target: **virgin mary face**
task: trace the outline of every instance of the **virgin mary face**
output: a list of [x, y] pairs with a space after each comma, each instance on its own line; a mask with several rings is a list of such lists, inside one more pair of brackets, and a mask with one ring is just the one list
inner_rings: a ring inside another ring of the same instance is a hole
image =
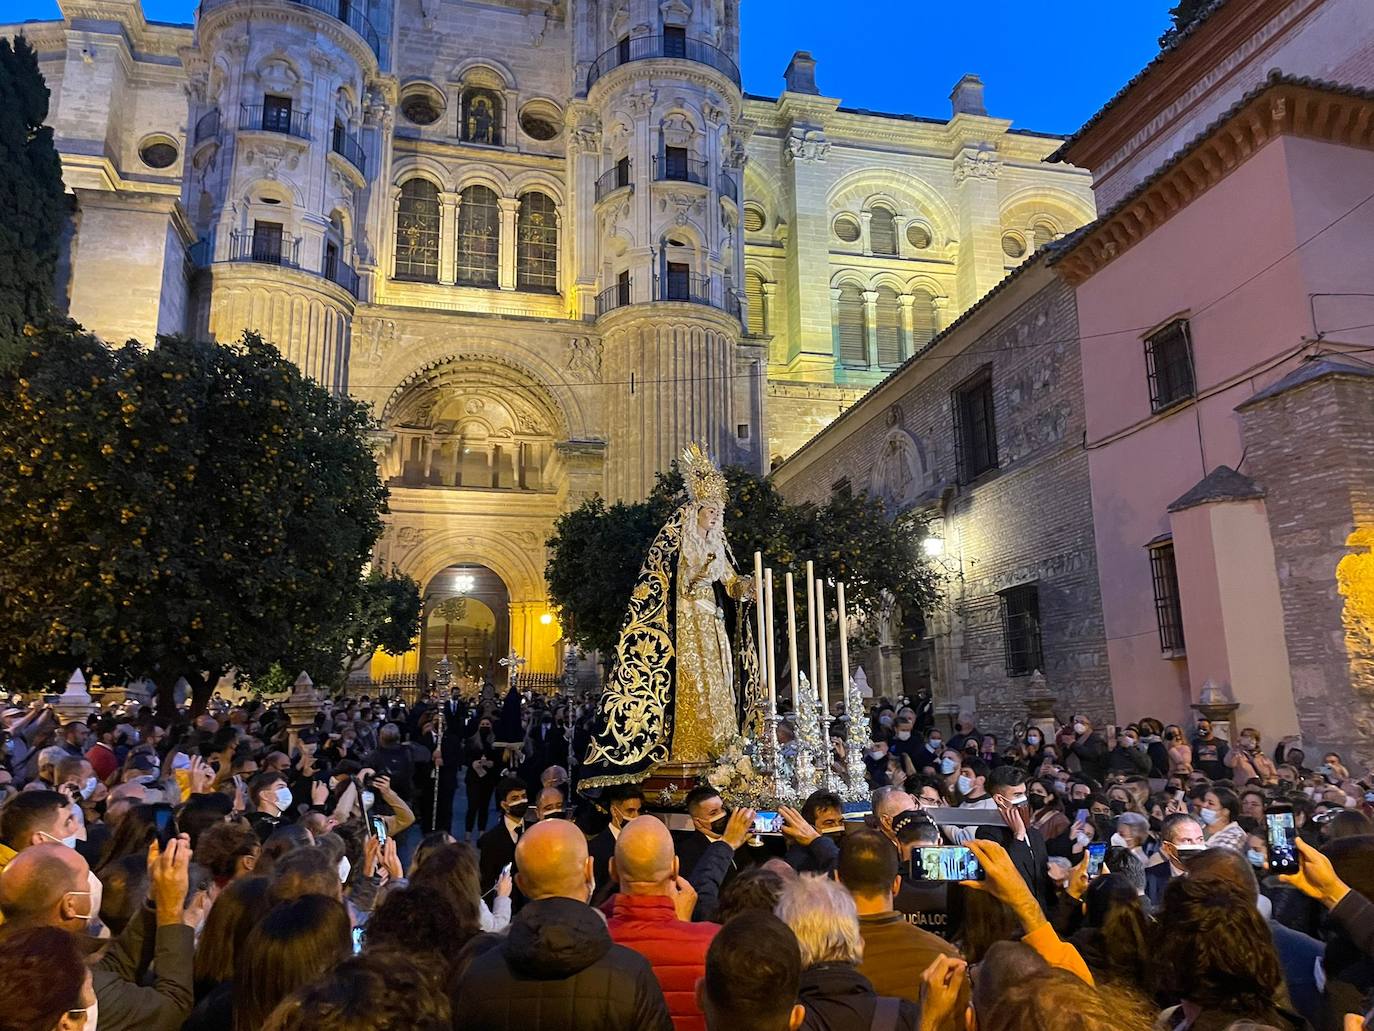
[[697, 521], [698, 529], [702, 535], [706, 535], [713, 527], [719, 525], [723, 519], [723, 510], [720, 506], [710, 505], [700, 506]]

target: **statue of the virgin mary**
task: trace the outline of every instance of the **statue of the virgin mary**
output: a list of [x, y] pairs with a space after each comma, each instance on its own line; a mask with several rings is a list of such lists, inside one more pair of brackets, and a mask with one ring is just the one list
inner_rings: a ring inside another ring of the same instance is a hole
[[688, 497], [656, 535], [636, 581], [617, 646], [611, 675], [602, 696], [579, 783], [583, 789], [641, 781], [661, 764], [683, 773], [710, 763], [741, 734], [760, 734], [763, 711], [750, 607], [756, 590], [752, 577], [738, 573], [722, 528], [727, 481], [702, 448], [692, 443], [678, 461]]

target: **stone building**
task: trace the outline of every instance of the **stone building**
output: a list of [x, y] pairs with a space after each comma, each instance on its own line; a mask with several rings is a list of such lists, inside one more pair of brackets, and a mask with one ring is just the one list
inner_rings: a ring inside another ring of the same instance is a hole
[[738, 0], [448, 2], [429, 0], [201, 0], [194, 26], [147, 22], [138, 0], [62, 0], [62, 20], [15, 25], [35, 46], [52, 93], [51, 121], [78, 213], [62, 276], [70, 314], [110, 341], [186, 331], [228, 340], [256, 328], [320, 382], [370, 403], [386, 434], [379, 461], [392, 490], [390, 522], [376, 559], [416, 576], [433, 602], [458, 593], [471, 599], [462, 622], [427, 617], [423, 660], [411, 655], [400, 669], [430, 668], [445, 631], [461, 636], [470, 662], [487, 663], [513, 646], [537, 672], [559, 664], [558, 624], [547, 610], [543, 546], [556, 515], [593, 494], [638, 499], [687, 440], [705, 440], [721, 460], [761, 470], [793, 450], [970, 306], [1034, 249], [1090, 220], [1094, 211], [1088, 175], [1044, 160], [1062, 142], [987, 114], [975, 76], [955, 87], [949, 118], [923, 118], [847, 109], [819, 91], [810, 57], [797, 54], [775, 99], [740, 92]]
[[1048, 268], [1043, 255], [1023, 265], [931, 344], [784, 462], [773, 475], [789, 501], [822, 501], [831, 490], [862, 490], [884, 499], [890, 511], [922, 513], [929, 522], [925, 544], [943, 578], [944, 598], [935, 613], [892, 613], [880, 628], [880, 646], [850, 659], [863, 666], [875, 693], [894, 697], [928, 687], [944, 712], [973, 712], [985, 729], [1004, 729], [1027, 716], [1027, 697], [1050, 695], [1063, 716], [1081, 710], [1106, 723], [1112, 707], [1093, 535], [1088, 458], [1081, 446], [1085, 420], [1074, 292]]

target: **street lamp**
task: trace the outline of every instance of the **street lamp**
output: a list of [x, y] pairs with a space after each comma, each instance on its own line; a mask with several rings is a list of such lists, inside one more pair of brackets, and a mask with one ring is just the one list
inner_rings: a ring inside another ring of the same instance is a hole
[[922, 547], [926, 556], [933, 558], [938, 558], [944, 555], [944, 539], [933, 535], [928, 535], [922, 541]]
[[540, 623], [545, 626], [551, 625], [553, 621], [553, 617], [551, 613], [545, 611], [539, 618]]

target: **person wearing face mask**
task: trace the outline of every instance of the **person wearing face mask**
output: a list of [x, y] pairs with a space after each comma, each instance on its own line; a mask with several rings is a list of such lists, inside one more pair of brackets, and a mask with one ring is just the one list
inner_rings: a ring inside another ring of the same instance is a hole
[[1024, 764], [1026, 769], [1030, 771], [1036, 771], [1044, 760], [1045, 738], [1039, 727], [1030, 726], [1025, 731], [1020, 741], [1017, 745], [1014, 753]]
[[1066, 763], [1071, 770], [1076, 770], [1100, 783], [1106, 780], [1108, 747], [1105, 737], [1095, 729], [1089, 717], [1079, 712], [1073, 716], [1071, 725], [1062, 729], [1058, 738], [1059, 744], [1066, 757]]
[[872, 740], [864, 756], [868, 784], [873, 789], [891, 784], [888, 761], [891, 735], [884, 727], [874, 732]]
[[1243, 854], [1245, 847], [1246, 832], [1236, 821], [1240, 814], [1238, 797], [1228, 788], [1218, 786], [1207, 791], [1198, 815], [1203, 826], [1208, 848], [1226, 847]]
[[671, 1031], [673, 1025], [664, 996], [650, 964], [640, 953], [612, 942], [605, 919], [587, 904], [593, 892], [592, 865], [584, 835], [569, 821], [555, 820], [533, 825], [515, 848], [516, 884], [530, 901], [513, 918], [506, 934], [482, 941], [485, 950], [475, 955], [453, 990], [455, 1012], [462, 1012], [462, 1026], [473, 1031], [502, 1031], [511, 1026], [511, 1013], [540, 1014], [528, 1027], [556, 1027], [574, 1031]]
[[[488, 715], [479, 717], [464, 746], [467, 769], [465, 776], [466, 805], [465, 828], [467, 834], [482, 834], [486, 829], [491, 798], [499, 779], [501, 752], [494, 744], [494, 722]], [[440, 829], [448, 829], [443, 821], [441, 797]]]
[[1192, 768], [1204, 774], [1213, 781], [1223, 781], [1231, 779], [1226, 759], [1230, 749], [1227, 742], [1216, 736], [1211, 721], [1204, 718], [1197, 721], [1196, 733], [1191, 742], [1192, 752]]
[[247, 792], [254, 810], [247, 818], [259, 837], [262, 842], [284, 822], [291, 809], [293, 800], [292, 792], [284, 777], [279, 773], [265, 772], [257, 775], [248, 783]]
[[74, 936], [57, 928], [34, 927], [0, 937], [0, 985], [4, 985], [6, 996], [0, 1026], [3, 1031], [96, 1031], [98, 1012], [91, 973]]
[[1071, 822], [1065, 813], [1063, 800], [1056, 790], [1053, 780], [1046, 778], [1027, 783], [1027, 800], [1031, 813], [1030, 826], [1039, 832], [1047, 843], [1063, 834], [1069, 830]]
[[1048, 852], [1045, 839], [1040, 831], [1031, 826], [1032, 815], [1025, 773], [1017, 767], [1009, 765], [995, 769], [987, 776], [986, 785], [993, 804], [1001, 814], [1006, 827], [978, 827], [975, 836], [979, 840], [995, 841], [1005, 849], [1044, 911], [1049, 912], [1053, 897], [1048, 875]]
[[[685, 806], [694, 826], [692, 831], [675, 835], [675, 846], [683, 876], [703, 895], [710, 907], [713, 895], [724, 888], [742, 869], [763, 863], [769, 856], [766, 850], [748, 844], [754, 813], [751, 809], [728, 810], [716, 789], [703, 784], [686, 795]], [[698, 910], [699, 918], [712, 919], [714, 915], [704, 915]]]
[[910, 760], [915, 767], [917, 756], [922, 750], [922, 746], [918, 738], [913, 735], [914, 721], [910, 715], [899, 714], [894, 721], [893, 736], [890, 742], [890, 752]]
[[1139, 729], [1134, 725], [1121, 728], [1109, 727], [1107, 741], [1110, 747], [1106, 759], [1107, 774], [1147, 775], [1151, 768], [1151, 761], [1145, 749], [1141, 744]]
[[494, 798], [501, 817], [497, 824], [478, 838], [480, 888], [484, 894], [494, 888], [503, 868], [515, 860], [517, 843], [526, 831], [526, 815], [529, 809], [528, 789], [525, 783], [517, 778], [502, 778], [495, 789]]
[[1273, 762], [1261, 747], [1261, 737], [1258, 730], [1246, 727], [1241, 730], [1235, 747], [1227, 753], [1224, 764], [1232, 770], [1234, 782], [1237, 786], [1242, 786], [1257, 778], [1265, 785], [1273, 785], [1277, 780], [1277, 770]]
[[[177, 1031], [190, 1013], [194, 999], [193, 979], [194, 925], [200, 918], [199, 905], [189, 912], [186, 907], [191, 851], [185, 835], [171, 839], [165, 852], [154, 842], [148, 847], [149, 906], [139, 911], [93, 970], [93, 986], [101, 1031]], [[0, 876], [0, 912], [4, 917], [5, 934], [31, 926], [57, 927], [78, 934], [90, 934], [97, 922], [104, 889], [80, 855], [65, 846], [48, 844], [24, 851]], [[143, 985], [151, 964], [157, 971], [149, 986]]]
[[1206, 850], [1203, 828], [1199, 822], [1190, 815], [1175, 813], [1165, 818], [1159, 832], [1160, 850], [1146, 867], [1146, 893], [1153, 905], [1158, 905], [1169, 882], [1174, 878], [1186, 876], [1188, 871], [1186, 864], [1189, 858]]
[[20, 852], [33, 846], [54, 842], [74, 849], [78, 843], [79, 827], [69, 799], [59, 792], [38, 790], [21, 792], [0, 811], [0, 870], [4, 869]]
[[627, 823], [644, 813], [645, 799], [642, 789], [637, 785], [614, 785], [604, 791], [600, 801], [607, 806], [610, 819], [606, 829], [591, 839], [588, 848], [593, 860], [593, 871], [595, 876], [596, 894], [592, 903], [597, 906], [617, 890], [609, 875], [609, 861], [613, 856], [620, 831]]
[[943, 746], [943, 734], [937, 729], [932, 728], [927, 732], [925, 741], [922, 747], [918, 749], [912, 757], [913, 764], [919, 772], [929, 768], [938, 772]]

